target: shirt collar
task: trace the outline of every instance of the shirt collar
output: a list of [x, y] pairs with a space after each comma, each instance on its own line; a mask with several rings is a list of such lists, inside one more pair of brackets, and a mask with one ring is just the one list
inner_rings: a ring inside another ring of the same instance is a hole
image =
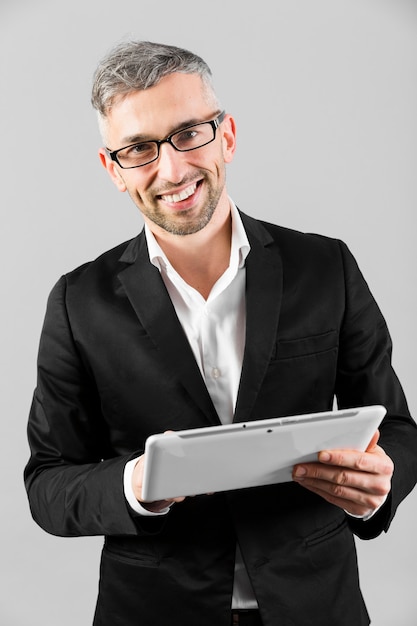
[[[229, 197], [232, 221], [232, 231], [231, 248], [230, 265], [234, 261], [239, 269], [243, 267], [247, 256], [250, 250], [250, 246], [240, 215], [234, 202]], [[150, 262], [161, 271], [161, 261], [165, 266], [170, 266], [169, 261], [154, 236], [147, 224], [145, 224], [145, 233], [149, 254]]]

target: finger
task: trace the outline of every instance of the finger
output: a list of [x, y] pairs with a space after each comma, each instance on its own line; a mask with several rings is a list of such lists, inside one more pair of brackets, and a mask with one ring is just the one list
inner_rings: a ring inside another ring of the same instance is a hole
[[323, 451], [319, 453], [318, 460], [324, 465], [342, 467], [362, 472], [386, 475], [392, 475], [393, 469], [393, 464], [391, 460], [379, 446], [375, 445], [371, 450], [364, 452], [359, 452], [355, 450], [341, 450]]
[[315, 483], [313, 487], [307, 484], [301, 483], [305, 488], [326, 500], [328, 502], [355, 516], [363, 516], [368, 515], [374, 511], [383, 503], [385, 498], [372, 496], [353, 490], [350, 492], [347, 490], [338, 492], [337, 490], [331, 491], [326, 486], [322, 488]]
[[[295, 469], [293, 477], [296, 482], [301, 482], [304, 486], [315, 487], [348, 499], [352, 499], [352, 491], [359, 491], [367, 494], [379, 496], [385, 496], [390, 489], [391, 483], [391, 477], [390, 475], [353, 471], [344, 467], [340, 468], [336, 466], [326, 466], [319, 463], [310, 463]], [[359, 499], [363, 497], [360, 494]]]
[[345, 470], [337, 471], [333, 476], [326, 470], [331, 469], [317, 464], [312, 464], [308, 468], [310, 476], [306, 475], [301, 478], [295, 476], [294, 480], [304, 487], [354, 515], [366, 515], [375, 510], [384, 502], [391, 487], [390, 477], [377, 477], [373, 475], [366, 475]]

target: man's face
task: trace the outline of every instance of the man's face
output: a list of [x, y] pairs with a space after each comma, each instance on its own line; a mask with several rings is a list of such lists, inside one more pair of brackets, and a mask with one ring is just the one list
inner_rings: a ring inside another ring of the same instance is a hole
[[[187, 235], [197, 232], [205, 227], [218, 207], [228, 205], [225, 183], [225, 164], [232, 160], [235, 147], [235, 129], [233, 119], [227, 115], [216, 132], [215, 141], [193, 151], [179, 152], [166, 142], [160, 146], [159, 159], [144, 166], [132, 169], [123, 169], [110, 159], [104, 149], [100, 150], [100, 158], [120, 191], [126, 191], [140, 210], [151, 229], [157, 234], [159, 229], [175, 235]], [[133, 92], [114, 104], [104, 123], [106, 146], [113, 151], [136, 142], [165, 138], [172, 133], [192, 124], [214, 119], [219, 113], [214, 104], [210, 104], [199, 75], [175, 73], [162, 79], [157, 85], [146, 90]]]

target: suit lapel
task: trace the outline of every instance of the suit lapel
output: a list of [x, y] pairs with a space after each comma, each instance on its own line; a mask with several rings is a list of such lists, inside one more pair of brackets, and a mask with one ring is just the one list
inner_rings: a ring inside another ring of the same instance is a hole
[[234, 421], [240, 422], [249, 420], [271, 358], [276, 339], [282, 295], [282, 263], [278, 248], [268, 231], [257, 221], [245, 215], [241, 214], [251, 247], [250, 252], [246, 260], [246, 339], [242, 371]]
[[205, 416], [202, 426], [221, 424], [185, 334], [179, 321], [158, 269], [150, 263], [144, 232], [130, 243], [120, 261], [127, 264], [126, 268], [119, 273], [119, 278], [134, 310], [142, 325], [157, 348], [162, 360], [174, 374], [184, 388]]
[[[120, 261], [128, 265], [119, 273], [119, 278], [140, 321], [158, 350], [164, 362], [176, 376], [205, 417], [203, 425], [219, 425], [219, 419], [189, 344], [158, 270], [150, 263], [144, 233], [130, 243]], [[248, 421], [250, 417], [269, 364], [276, 339], [282, 294], [282, 264], [278, 248], [270, 234], [257, 220], [241, 214], [251, 247], [246, 263], [246, 339], [243, 363], [234, 421]]]

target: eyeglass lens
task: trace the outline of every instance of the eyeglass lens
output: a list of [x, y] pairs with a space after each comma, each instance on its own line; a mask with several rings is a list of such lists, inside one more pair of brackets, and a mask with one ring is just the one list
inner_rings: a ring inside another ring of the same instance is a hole
[[[172, 135], [168, 141], [179, 151], [190, 151], [201, 147], [214, 140], [215, 136], [215, 130], [214, 125], [210, 122], [207, 122], [186, 128]], [[129, 168], [144, 165], [151, 162], [157, 158], [159, 153], [159, 147], [157, 142], [153, 141], [143, 142], [128, 147], [117, 152], [117, 159], [122, 167]]]

